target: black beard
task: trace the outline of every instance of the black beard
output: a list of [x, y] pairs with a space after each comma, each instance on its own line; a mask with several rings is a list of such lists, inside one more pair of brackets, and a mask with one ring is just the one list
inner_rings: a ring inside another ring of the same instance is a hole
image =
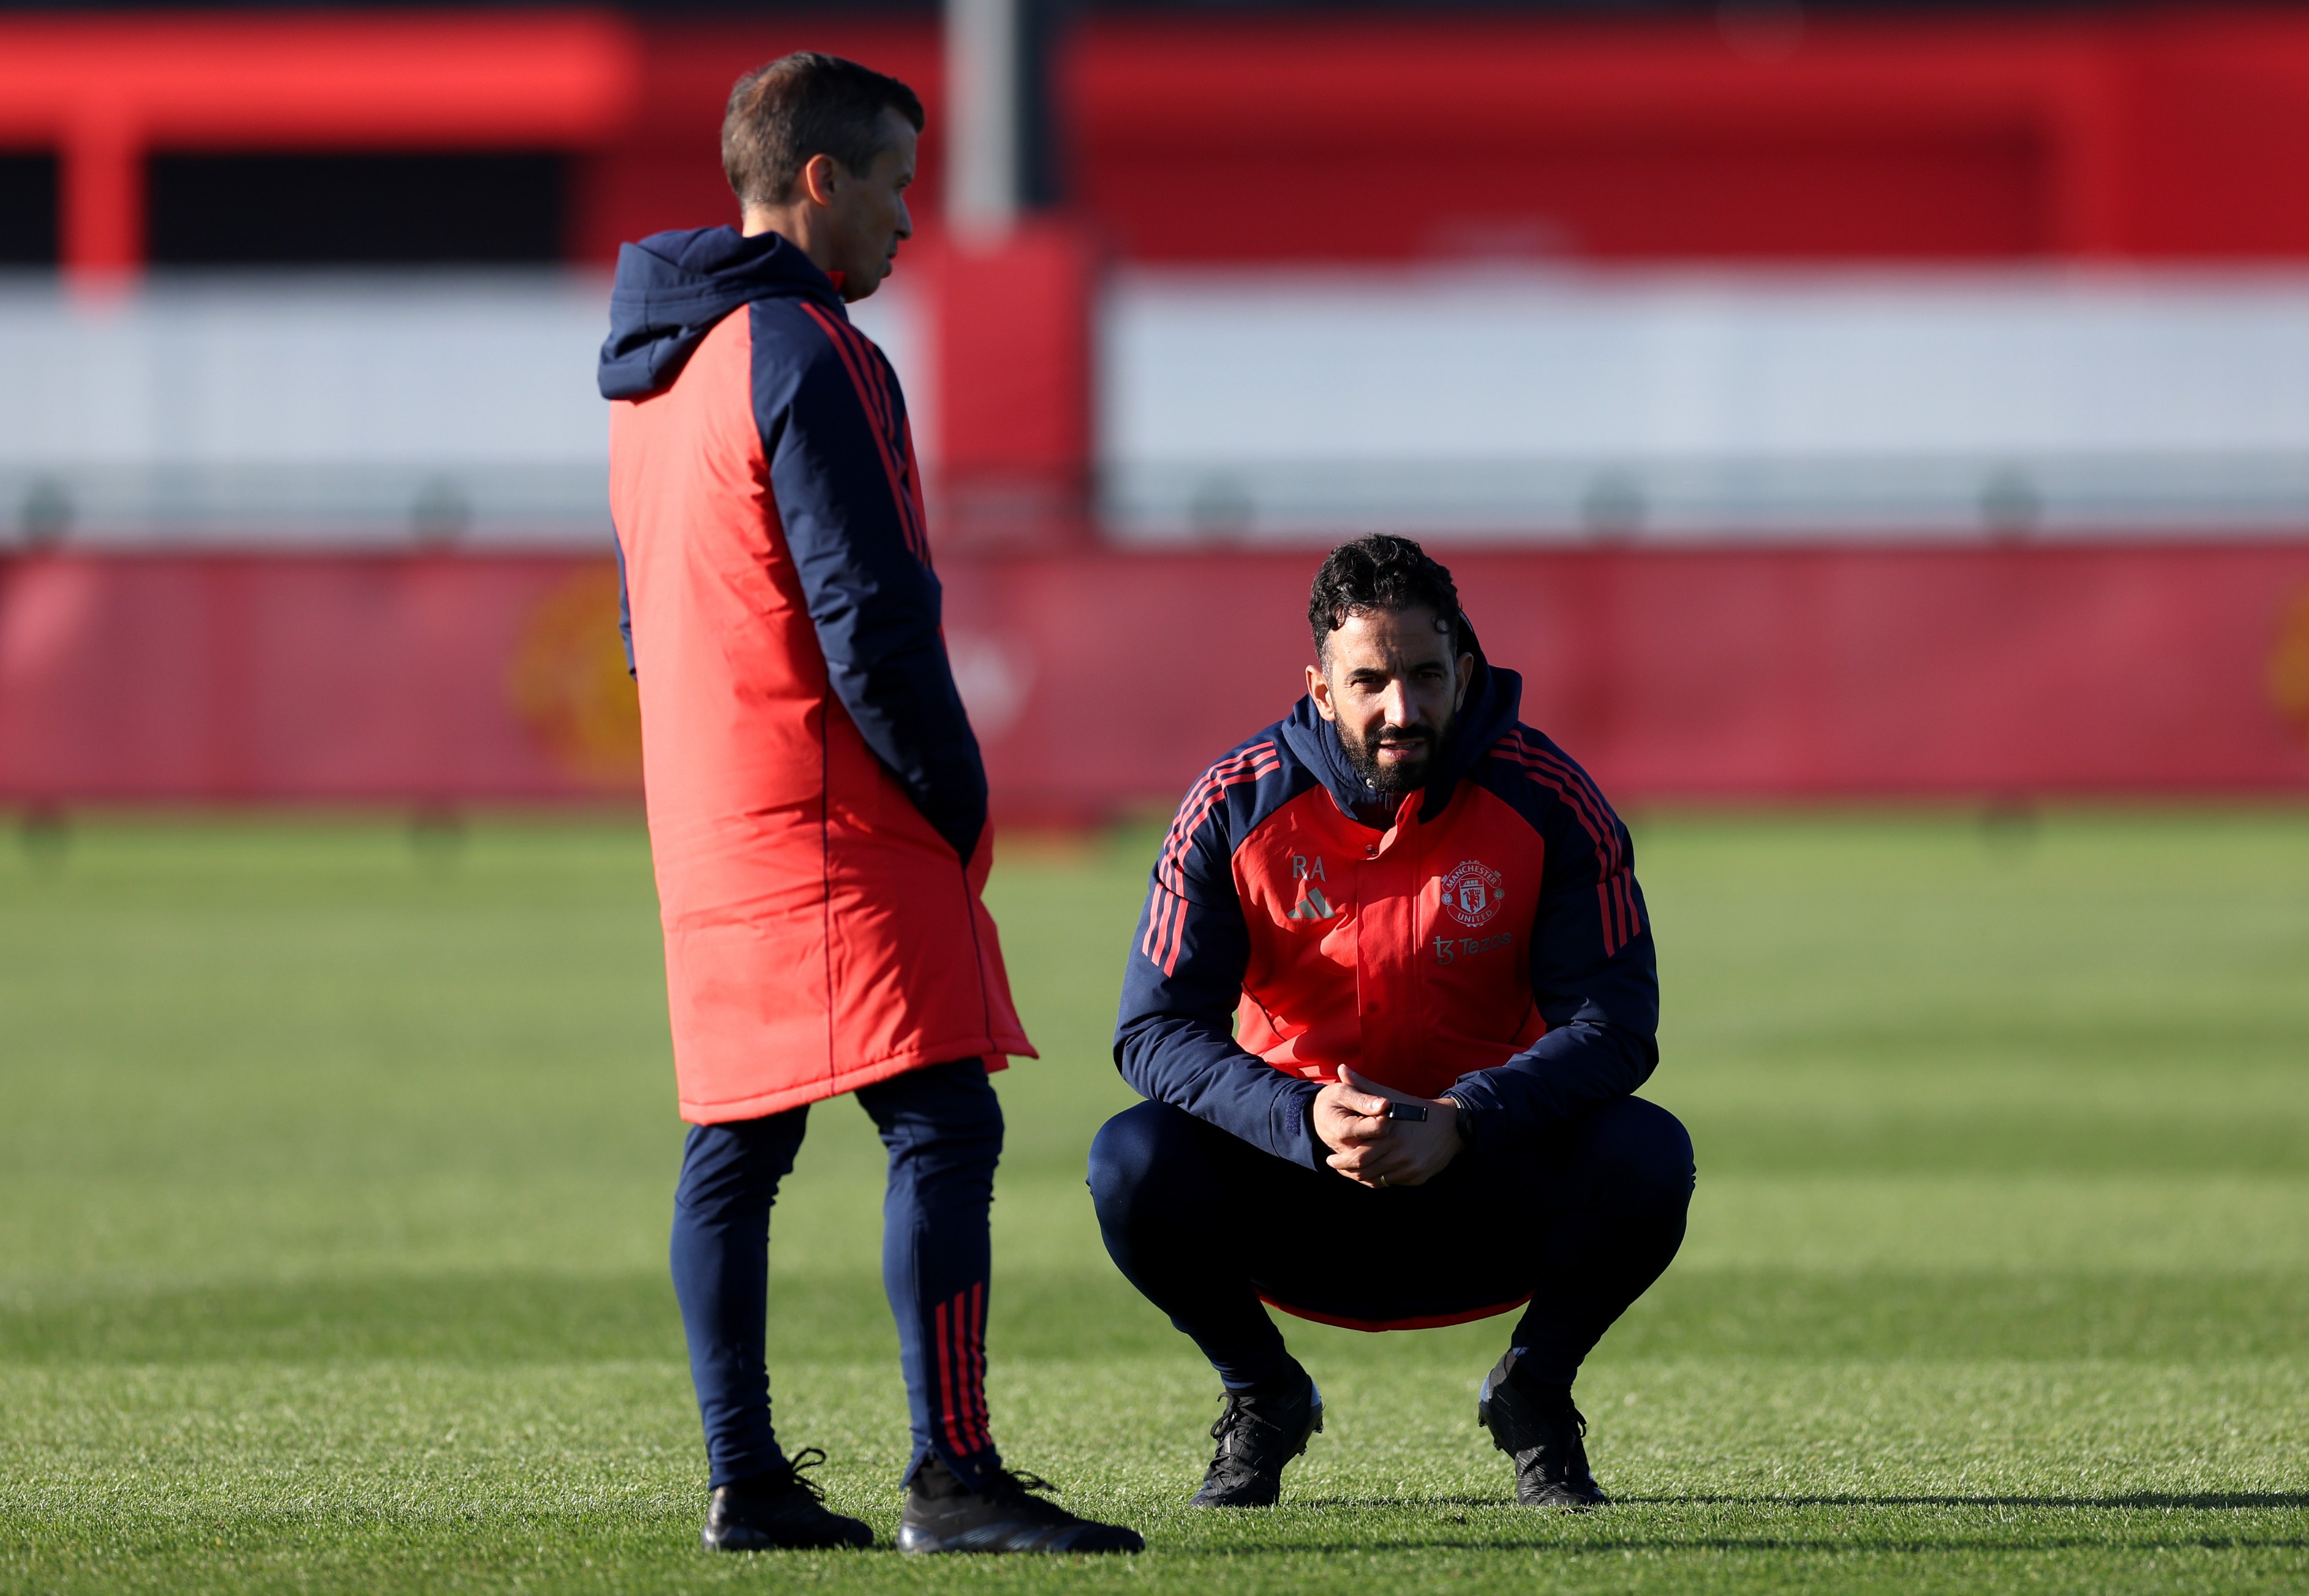
[[1396, 797], [1424, 787], [1433, 769], [1441, 733], [1428, 729], [1381, 738], [1381, 746], [1420, 746], [1425, 754], [1415, 764], [1383, 765], [1377, 758], [1375, 749], [1353, 736], [1343, 723], [1336, 727], [1342, 748], [1352, 768], [1372, 789]]

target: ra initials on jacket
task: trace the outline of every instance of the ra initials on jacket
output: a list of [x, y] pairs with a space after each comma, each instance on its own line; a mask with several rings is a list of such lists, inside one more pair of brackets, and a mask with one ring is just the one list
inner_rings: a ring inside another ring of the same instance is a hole
[[1290, 876], [1297, 885], [1297, 895], [1288, 919], [1294, 920], [1327, 920], [1336, 918], [1338, 912], [1326, 895], [1328, 875], [1322, 855], [1293, 854], [1290, 861]]
[[1237, 1040], [1290, 1072], [1328, 1079], [1340, 1063], [1353, 1064], [1388, 1084], [1430, 1096], [1466, 1070], [1496, 1065], [1541, 1033], [1530, 995], [1529, 950], [1545, 851], [1538, 833], [1493, 794], [1469, 780], [1442, 812], [1423, 825], [1410, 807], [1384, 834], [1347, 819], [1321, 788], [1284, 804], [1234, 855], [1236, 884], [1252, 940]]

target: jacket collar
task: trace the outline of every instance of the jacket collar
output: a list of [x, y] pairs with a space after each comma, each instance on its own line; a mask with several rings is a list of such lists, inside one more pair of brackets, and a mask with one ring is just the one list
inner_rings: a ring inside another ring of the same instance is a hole
[[772, 298], [807, 298], [846, 319], [846, 306], [834, 283], [799, 247], [775, 232], [747, 236], [727, 226], [663, 232], [621, 246], [610, 300], [610, 332], [601, 351], [597, 384], [607, 400], [636, 398], [670, 386], [692, 351], [726, 315], [752, 300]]

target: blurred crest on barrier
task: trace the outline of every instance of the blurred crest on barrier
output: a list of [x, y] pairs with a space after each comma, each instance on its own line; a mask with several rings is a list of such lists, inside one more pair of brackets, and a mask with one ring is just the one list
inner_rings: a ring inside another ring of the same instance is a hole
[[615, 565], [608, 563], [575, 571], [533, 602], [506, 672], [504, 689], [515, 713], [566, 772], [583, 781], [618, 790], [636, 790], [642, 775], [642, 750], [638, 695], [627, 665], [618, 627], [619, 590]]
[[2270, 702], [2279, 714], [2298, 732], [2305, 744], [2309, 746], [2309, 582], [2296, 591], [2280, 621], [2276, 643], [2270, 656], [2267, 678]]

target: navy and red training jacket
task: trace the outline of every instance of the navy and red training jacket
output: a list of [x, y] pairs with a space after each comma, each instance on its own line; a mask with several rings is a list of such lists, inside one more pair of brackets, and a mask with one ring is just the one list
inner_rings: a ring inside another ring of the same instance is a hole
[[949, 1060], [1032, 1052], [1009, 994], [997, 933], [981, 897], [990, 865], [984, 772], [939, 633], [942, 595], [931, 562], [903, 393], [883, 354], [852, 324], [835, 284], [789, 240], [719, 228], [658, 235], [622, 249], [599, 382], [610, 406], [610, 486], [640, 701], [644, 792], [664, 936], [675, 1065], [683, 1117], [702, 1125], [757, 1118]]
[[[604, 399], [642, 400], [673, 387], [697, 348], [731, 315], [743, 309], [751, 320], [750, 408], [765, 457], [765, 508], [791, 559], [833, 692], [869, 749], [964, 860], [972, 858], [985, 826], [988, 789], [979, 747], [956, 690], [941, 637], [942, 588], [932, 568], [904, 394], [882, 352], [850, 325], [847, 308], [836, 287], [798, 247], [774, 232], [744, 237], [728, 226], [664, 232], [621, 246], [597, 381]], [[629, 669], [636, 666], [624, 542], [618, 544], [622, 631]]]
[[1573, 1115], [1636, 1090], [1656, 1066], [1658, 1003], [1655, 952], [1626, 829], [1584, 772], [1545, 736], [1519, 723], [1520, 677], [1484, 663], [1478, 650], [1476, 675], [1435, 775], [1379, 830], [1355, 817], [1371, 791], [1309, 698], [1218, 762], [1189, 789], [1159, 854], [1126, 972], [1114, 1053], [1120, 1074], [1146, 1098], [1180, 1107], [1278, 1157], [1317, 1169], [1327, 1153], [1310, 1125], [1314, 1097], [1343, 1065], [1397, 1091], [1457, 1099], [1474, 1156], [1529, 1145]]

